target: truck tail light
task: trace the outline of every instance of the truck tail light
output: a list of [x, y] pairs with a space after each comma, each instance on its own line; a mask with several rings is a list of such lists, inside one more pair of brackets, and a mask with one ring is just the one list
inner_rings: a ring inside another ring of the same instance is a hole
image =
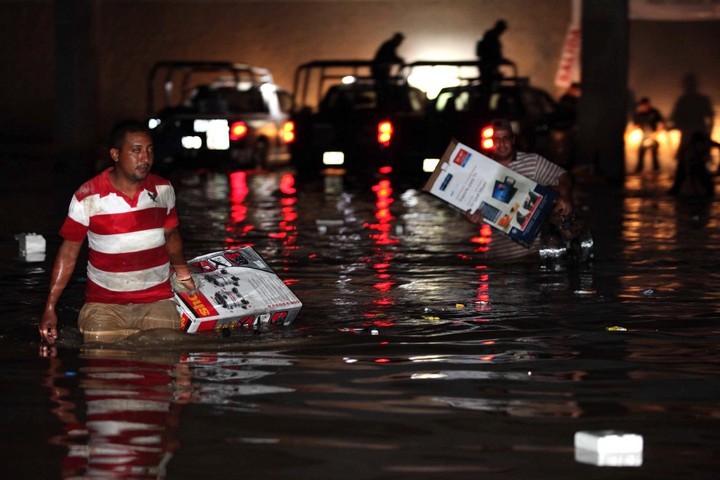
[[282, 140], [286, 143], [292, 143], [295, 139], [295, 125], [293, 121], [287, 121], [283, 123], [282, 132]]
[[379, 143], [386, 147], [389, 147], [394, 132], [394, 128], [391, 122], [386, 120], [387, 121], [382, 121], [378, 124], [377, 135], [378, 144]]
[[488, 150], [492, 150], [494, 147], [493, 134], [494, 136], [494, 129], [490, 126], [486, 126], [481, 131], [481, 145], [482, 149]]
[[240, 121], [236, 121], [231, 124], [230, 129], [230, 140], [235, 141], [239, 140], [243, 138], [247, 135], [248, 131], [248, 127], [244, 122]]

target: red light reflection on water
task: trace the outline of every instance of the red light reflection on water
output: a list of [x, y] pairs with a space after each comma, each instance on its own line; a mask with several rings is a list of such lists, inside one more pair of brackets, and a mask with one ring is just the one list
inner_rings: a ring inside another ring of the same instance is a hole
[[395, 285], [389, 272], [395, 253], [388, 247], [398, 243], [399, 239], [392, 235], [393, 222], [395, 218], [392, 214], [391, 207], [394, 201], [392, 184], [389, 179], [382, 179], [371, 187], [376, 196], [374, 216], [377, 222], [363, 224], [371, 232], [369, 236], [374, 241], [373, 256], [366, 261], [371, 264], [378, 280], [373, 286], [379, 296], [371, 302], [376, 307], [365, 314], [371, 325], [379, 327], [389, 327], [395, 325], [395, 320], [385, 316], [384, 309], [394, 305], [395, 301], [390, 294]]
[[286, 195], [293, 195], [296, 193], [295, 184], [295, 179], [293, 175], [289, 174], [284, 174], [281, 178], [280, 182], [280, 186], [279, 188], [282, 193]]
[[[291, 258], [294, 251], [298, 249], [297, 243], [297, 228], [296, 221], [298, 217], [297, 208], [297, 201], [295, 183], [295, 177], [291, 174], [283, 174], [280, 179], [278, 188], [282, 195], [279, 200], [280, 214], [281, 219], [278, 223], [278, 231], [268, 234], [269, 237], [281, 241], [280, 253], [283, 258], [283, 263], [287, 263], [289, 258]], [[292, 284], [296, 280], [288, 279], [286, 283], [291, 282]], [[286, 271], [287, 267], [282, 269]]]
[[229, 174], [230, 189], [229, 194], [230, 211], [226, 227], [227, 238], [226, 239], [226, 247], [231, 248], [245, 246], [252, 246], [253, 242], [245, 242], [243, 241], [249, 232], [255, 228], [252, 224], [246, 223], [248, 208], [246, 204], [246, 200], [249, 190], [247, 180], [247, 172], [241, 171], [237, 171]]
[[[253, 178], [265, 182], [276, 182], [277, 189], [281, 194], [277, 200], [277, 206], [280, 216], [276, 229], [266, 233], [269, 239], [280, 242], [279, 255], [285, 260], [291, 257], [292, 251], [298, 248], [296, 244], [297, 236], [297, 201], [295, 183], [295, 177], [290, 174], [284, 174], [279, 178], [267, 176]], [[248, 207], [247, 203], [250, 192], [250, 185], [254, 182], [249, 182], [250, 178], [247, 171], [237, 171], [229, 174], [229, 182], [230, 186], [229, 197], [230, 210], [226, 225], [226, 248], [235, 248], [245, 246], [252, 246], [256, 245], [246, 237], [256, 228], [248, 214]], [[287, 284], [296, 281], [285, 279]]]
[[375, 212], [376, 223], [366, 223], [364, 226], [374, 231], [370, 236], [377, 245], [388, 245], [397, 244], [399, 240], [391, 235], [392, 221], [395, 219], [391, 212], [390, 208], [394, 200], [392, 197], [393, 191], [391, 182], [385, 178], [371, 188], [376, 195]]
[[[490, 311], [489, 276], [485, 265], [480, 264], [475, 267], [482, 272], [479, 276], [479, 280], [478, 284], [475, 305], [476, 303], [476, 311], [481, 312]], [[475, 253], [483, 254], [487, 253], [492, 242], [492, 228], [489, 224], [484, 224], [480, 227], [478, 236], [470, 238], [470, 241], [478, 245], [475, 249]], [[484, 321], [481, 319], [474, 319], [477, 321]]]
[[[479, 281], [477, 289], [476, 302], [477, 306], [483, 311], [490, 310], [489, 279], [489, 275], [486, 273], [481, 273], [479, 276]], [[476, 268], [481, 270], [485, 270], [488, 268], [485, 266], [478, 266]]]
[[478, 244], [478, 246], [475, 251], [481, 253], [486, 253], [489, 249], [490, 245], [492, 242], [492, 228], [487, 224], [483, 224], [480, 228], [478, 236], [471, 238], [471, 242]]

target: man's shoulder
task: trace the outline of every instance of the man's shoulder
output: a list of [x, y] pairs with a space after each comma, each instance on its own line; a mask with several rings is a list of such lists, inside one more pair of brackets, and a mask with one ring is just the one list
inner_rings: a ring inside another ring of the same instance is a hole
[[84, 199], [93, 195], [102, 195], [107, 193], [109, 183], [108, 174], [112, 167], [108, 168], [85, 182], [76, 190], [75, 195], [80, 202]]
[[516, 162], [537, 162], [543, 160], [547, 160], [543, 156], [537, 153], [533, 152], [527, 152], [517, 151], [515, 159]]
[[561, 169], [564, 173], [564, 169], [539, 153], [531, 152], [522, 152], [518, 151], [515, 158], [516, 168], [535, 168], [544, 169], [548, 168], [555, 169]]
[[147, 178], [150, 183], [157, 185], [171, 185], [171, 182], [167, 179], [157, 174], [151, 173], [150, 173]]

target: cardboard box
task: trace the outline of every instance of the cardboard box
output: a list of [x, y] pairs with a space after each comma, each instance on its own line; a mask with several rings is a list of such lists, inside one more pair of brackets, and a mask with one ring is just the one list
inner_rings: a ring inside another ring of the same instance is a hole
[[175, 299], [182, 322], [182, 328], [186, 333], [209, 332], [227, 334], [236, 330], [255, 330], [265, 327], [277, 327], [291, 325], [302, 306], [301, 302], [255, 251], [250, 247], [241, 248], [215, 252], [192, 259], [188, 263], [197, 287], [195, 292], [183, 292], [181, 288], [176, 288]]
[[542, 186], [463, 144], [453, 140], [448, 147], [430, 178], [423, 189], [436, 196], [462, 212], [482, 210], [485, 222], [522, 245], [529, 246], [539, 233], [543, 220], [552, 210], [557, 193], [548, 187]]

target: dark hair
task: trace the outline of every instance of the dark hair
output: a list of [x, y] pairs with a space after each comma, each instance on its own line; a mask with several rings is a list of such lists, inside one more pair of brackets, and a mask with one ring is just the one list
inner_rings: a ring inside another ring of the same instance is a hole
[[514, 136], [515, 133], [509, 120], [502, 118], [498, 118], [492, 120], [489, 125], [495, 130], [506, 130], [510, 132]]
[[108, 141], [108, 149], [120, 149], [125, 140], [127, 134], [139, 132], [152, 136], [149, 127], [144, 123], [137, 120], [125, 120], [118, 123], [112, 128]]

